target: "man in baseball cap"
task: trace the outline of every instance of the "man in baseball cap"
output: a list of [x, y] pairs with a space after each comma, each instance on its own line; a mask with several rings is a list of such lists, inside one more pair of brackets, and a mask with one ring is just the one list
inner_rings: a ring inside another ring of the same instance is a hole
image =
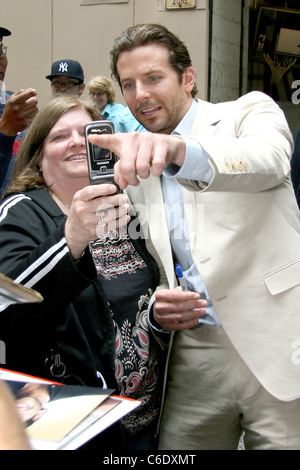
[[77, 60], [64, 59], [53, 62], [51, 69], [51, 74], [44, 77], [51, 81], [52, 92], [53, 96], [61, 94], [66, 94], [74, 96], [80, 96], [83, 92], [85, 88], [84, 77], [84, 73], [81, 65]]
[[3, 37], [10, 36], [11, 32], [4, 27], [0, 27], [0, 197], [10, 179], [14, 163], [14, 159], [17, 154], [24, 132], [38, 111], [37, 91], [33, 88], [21, 89], [14, 93], [11, 91], [7, 91], [4, 81], [8, 64], [7, 53], [7, 48], [3, 43]]
[[0, 28], [0, 39], [1, 39], [5, 36], [9, 36], [11, 35], [11, 31], [8, 30], [8, 29], [1, 27]]
[[0, 80], [3, 81], [4, 79], [5, 74], [7, 66], [7, 59], [6, 57], [7, 53], [7, 49], [8, 48], [3, 45], [3, 37], [12, 35], [11, 34], [11, 33], [8, 29], [1, 27], [0, 28], [0, 76]]

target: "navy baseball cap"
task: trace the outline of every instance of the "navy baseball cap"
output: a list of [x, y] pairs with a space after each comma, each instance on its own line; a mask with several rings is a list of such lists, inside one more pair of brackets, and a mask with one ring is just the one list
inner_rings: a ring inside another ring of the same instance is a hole
[[53, 62], [51, 69], [51, 74], [46, 76], [45, 78], [51, 80], [57, 76], [64, 76], [73, 78], [78, 79], [82, 84], [84, 81], [84, 75], [82, 67], [78, 61], [66, 59], [65, 60], [61, 60]]
[[0, 38], [3, 38], [5, 36], [10, 36], [11, 34], [11, 33], [8, 29], [1, 27], [0, 28]]

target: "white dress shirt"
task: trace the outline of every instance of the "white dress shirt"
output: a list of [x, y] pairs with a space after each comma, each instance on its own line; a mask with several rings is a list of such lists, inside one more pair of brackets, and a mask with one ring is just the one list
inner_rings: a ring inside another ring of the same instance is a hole
[[[179, 263], [181, 267], [189, 289], [201, 294], [201, 298], [206, 299], [208, 303], [205, 316], [199, 318], [199, 323], [222, 326], [213, 307], [208, 292], [192, 258], [189, 237], [184, 212], [184, 206], [181, 186], [177, 183], [176, 178], [181, 178], [193, 180], [202, 181], [209, 183], [213, 175], [213, 171], [211, 166], [208, 162], [209, 156], [197, 141], [190, 136], [193, 123], [198, 103], [194, 100], [189, 110], [172, 134], [179, 135], [186, 141], [186, 154], [185, 161], [182, 167], [172, 164], [166, 166], [161, 179], [167, 219], [174, 258]], [[199, 227], [200, 231], [204, 227]]]

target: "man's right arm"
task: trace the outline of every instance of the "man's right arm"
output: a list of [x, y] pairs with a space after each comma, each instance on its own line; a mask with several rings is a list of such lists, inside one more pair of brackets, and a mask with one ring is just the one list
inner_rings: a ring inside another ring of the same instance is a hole
[[13, 153], [13, 147], [15, 140], [15, 136], [7, 136], [3, 134], [0, 131], [0, 197], [2, 193], [2, 186], [5, 180], [8, 169]]
[[13, 147], [17, 133], [26, 129], [38, 111], [38, 101], [36, 97], [37, 93], [36, 90], [30, 88], [24, 90], [22, 89], [11, 95], [6, 103], [0, 118], [0, 197], [3, 190], [3, 186], [13, 154]]
[[30, 88], [25, 90], [22, 89], [10, 96], [5, 105], [0, 120], [0, 132], [8, 137], [16, 136], [18, 132], [25, 130], [38, 112], [38, 106], [37, 108], [38, 101], [36, 97], [37, 93], [36, 90]]

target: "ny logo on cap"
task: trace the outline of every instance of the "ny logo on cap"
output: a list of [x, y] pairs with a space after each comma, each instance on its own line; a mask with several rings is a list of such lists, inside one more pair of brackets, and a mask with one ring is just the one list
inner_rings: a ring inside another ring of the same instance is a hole
[[59, 65], [59, 72], [63, 72], [63, 73], [68, 71], [68, 63], [64, 62], [65, 63], [61, 62]]

